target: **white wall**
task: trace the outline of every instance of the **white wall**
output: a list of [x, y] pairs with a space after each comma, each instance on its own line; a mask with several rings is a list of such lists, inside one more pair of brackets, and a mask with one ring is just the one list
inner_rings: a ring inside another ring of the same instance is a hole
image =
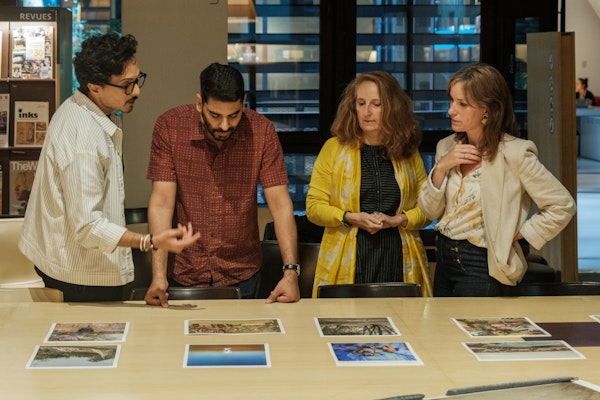
[[181, 104], [195, 103], [195, 94], [199, 92], [199, 73], [211, 62], [227, 63], [227, 0], [122, 0], [122, 30], [124, 34], [133, 34], [138, 41], [137, 59], [142, 71], [149, 74], [133, 111], [123, 116], [124, 128], [124, 151], [126, 202], [126, 207], [147, 207], [152, 184], [146, 178], [150, 149], [152, 130], [157, 117], [168, 109]]
[[566, 0], [565, 25], [566, 32], [575, 32], [575, 72], [576, 78], [583, 77], [589, 79], [589, 89], [596, 95], [600, 95], [600, 48], [598, 44], [600, 39], [600, 0]]

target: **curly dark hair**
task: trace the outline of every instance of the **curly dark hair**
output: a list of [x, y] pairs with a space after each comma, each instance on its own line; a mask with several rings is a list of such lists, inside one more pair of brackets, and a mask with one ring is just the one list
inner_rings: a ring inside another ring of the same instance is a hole
[[108, 83], [112, 75], [118, 75], [122, 74], [128, 62], [134, 58], [137, 47], [137, 41], [134, 36], [130, 35], [121, 36], [115, 33], [109, 33], [107, 34], [91, 36], [82, 43], [80, 51], [76, 53], [73, 61], [76, 77], [79, 83], [79, 90], [86, 95], [89, 94], [88, 83], [100, 85]]

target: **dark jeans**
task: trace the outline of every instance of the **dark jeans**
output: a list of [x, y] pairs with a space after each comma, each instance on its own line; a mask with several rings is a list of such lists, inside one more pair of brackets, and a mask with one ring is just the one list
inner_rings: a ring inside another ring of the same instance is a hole
[[487, 259], [487, 249], [474, 246], [466, 240], [452, 240], [437, 232], [436, 239], [436, 264], [433, 289], [433, 297], [471, 297], [502, 296], [504, 289], [504, 285], [489, 275]]
[[58, 289], [62, 291], [65, 302], [92, 302], [115, 301], [121, 301], [125, 300], [123, 292], [125, 286], [90, 286], [73, 284], [57, 280], [46, 275], [35, 266], [35, 271], [42, 279], [46, 287]]
[[[231, 286], [239, 287], [242, 299], [256, 299], [258, 295], [260, 279], [260, 271], [259, 271], [248, 279]], [[172, 279], [174, 278], [168, 277], [169, 286], [177, 287], [181, 287], [185, 286]]]

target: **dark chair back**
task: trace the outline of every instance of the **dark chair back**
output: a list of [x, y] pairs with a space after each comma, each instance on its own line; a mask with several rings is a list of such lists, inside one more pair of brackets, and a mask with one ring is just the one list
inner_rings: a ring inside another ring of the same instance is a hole
[[317, 297], [322, 298], [346, 298], [391, 297], [422, 297], [421, 285], [416, 283], [396, 282], [391, 283], [348, 284], [330, 285], [319, 286], [318, 290]]
[[[270, 293], [283, 276], [282, 267], [283, 263], [277, 240], [264, 240], [261, 242], [262, 252], [261, 278], [258, 297], [263, 298], [268, 297]], [[300, 294], [302, 298], [308, 298], [312, 297], [312, 290], [314, 279], [314, 275], [320, 247], [320, 243], [298, 243], [298, 261], [301, 266], [301, 274], [299, 278]]]
[[[169, 300], [194, 300], [217, 299], [240, 299], [241, 297], [240, 289], [236, 287], [172, 287], [167, 290], [169, 296]], [[133, 288], [129, 300], [143, 300], [148, 288]]]
[[505, 288], [505, 296], [558, 296], [581, 295], [600, 295], [600, 282], [553, 282], [549, 283], [522, 283], [516, 286], [509, 286]]
[[148, 208], [125, 208], [125, 213], [126, 225], [135, 224], [142, 224], [148, 222], [147, 213], [148, 215]]
[[[147, 287], [151, 284], [152, 276], [152, 252], [141, 252], [138, 247], [131, 249], [134, 266], [134, 280], [123, 287], [122, 295], [124, 300], [129, 299], [132, 290], [136, 288], [143, 288]], [[125, 208], [125, 218], [128, 229], [137, 232], [144, 234], [148, 232], [148, 227], [147, 208]]]

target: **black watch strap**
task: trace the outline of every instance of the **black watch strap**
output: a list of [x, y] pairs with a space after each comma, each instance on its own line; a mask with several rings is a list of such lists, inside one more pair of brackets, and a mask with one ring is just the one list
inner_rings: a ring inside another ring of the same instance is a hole
[[298, 264], [287, 264], [282, 267], [283, 272], [285, 272], [287, 270], [295, 270], [299, 277], [300, 275], [300, 265]]

